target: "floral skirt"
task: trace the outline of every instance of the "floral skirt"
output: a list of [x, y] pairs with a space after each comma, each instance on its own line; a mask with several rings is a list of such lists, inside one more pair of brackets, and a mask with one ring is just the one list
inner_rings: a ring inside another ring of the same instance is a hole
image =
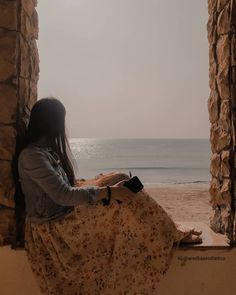
[[26, 220], [26, 246], [27, 254], [32, 270], [35, 275], [43, 294], [52, 295], [146, 295], [157, 294], [158, 283], [166, 272], [170, 264], [173, 251], [173, 245], [188, 235], [190, 230], [179, 229], [162, 207], [144, 190], [136, 194], [134, 199], [128, 203], [119, 204], [113, 200], [110, 205], [104, 207], [101, 202], [76, 207], [73, 211], [61, 219], [40, 224], [32, 223]]

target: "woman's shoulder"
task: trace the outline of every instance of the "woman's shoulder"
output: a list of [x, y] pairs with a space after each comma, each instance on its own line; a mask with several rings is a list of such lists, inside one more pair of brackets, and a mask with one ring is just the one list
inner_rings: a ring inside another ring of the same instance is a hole
[[32, 144], [23, 149], [20, 153], [19, 158], [18, 157], [19, 162], [27, 160], [31, 160], [40, 157], [45, 157], [46, 155], [46, 150], [43, 148], [39, 146]]

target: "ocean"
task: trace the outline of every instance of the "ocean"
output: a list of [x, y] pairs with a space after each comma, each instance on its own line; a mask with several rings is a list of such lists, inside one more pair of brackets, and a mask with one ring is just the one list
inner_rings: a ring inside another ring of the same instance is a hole
[[72, 151], [77, 164], [76, 174], [77, 178], [92, 178], [100, 173], [107, 173], [113, 171], [118, 171], [127, 173], [131, 172], [133, 176], [137, 175], [146, 186], [192, 185], [208, 186], [210, 179], [210, 174], [209, 170], [211, 153], [209, 139], [107, 139], [85, 138], [73, 138], [69, 140]]

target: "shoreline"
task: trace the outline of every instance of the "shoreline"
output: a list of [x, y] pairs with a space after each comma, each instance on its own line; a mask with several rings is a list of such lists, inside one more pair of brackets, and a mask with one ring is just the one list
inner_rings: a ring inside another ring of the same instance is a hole
[[171, 183], [147, 183], [143, 182], [144, 187], [147, 188], [180, 188], [201, 189], [209, 189], [210, 185], [210, 182], [208, 181], [195, 181], [197, 182], [193, 182]]

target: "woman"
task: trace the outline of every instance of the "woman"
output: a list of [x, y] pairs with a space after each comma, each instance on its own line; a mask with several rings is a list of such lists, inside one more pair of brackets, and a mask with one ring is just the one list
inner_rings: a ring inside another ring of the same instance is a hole
[[190, 242], [201, 242], [200, 233], [193, 230], [179, 230], [168, 215], [144, 190], [135, 194], [122, 185], [129, 178], [126, 174], [116, 173], [101, 175], [93, 180], [81, 182], [76, 181], [69, 155], [70, 151], [65, 132], [65, 109], [61, 102], [54, 98], [46, 98], [40, 100], [33, 106], [25, 139], [25, 146], [20, 154], [18, 164], [19, 176], [26, 203], [26, 226], [25, 233], [27, 254], [33, 271], [38, 281], [42, 293], [50, 295], [129, 294], [154, 294], [160, 279], [167, 270], [170, 262], [173, 244], [181, 241]]

